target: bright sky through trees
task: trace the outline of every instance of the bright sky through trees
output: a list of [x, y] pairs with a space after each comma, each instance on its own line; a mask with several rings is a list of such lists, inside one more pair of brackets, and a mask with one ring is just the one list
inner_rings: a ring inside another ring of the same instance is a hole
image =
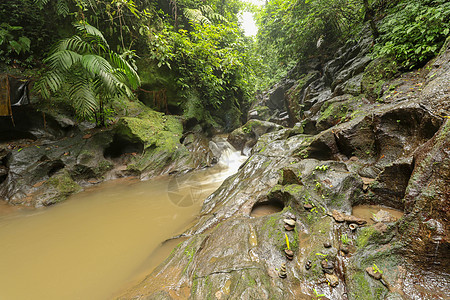
[[[243, 12], [242, 12], [239, 18], [240, 22], [241, 22], [241, 26], [244, 30], [244, 34], [247, 36], [254, 36], [256, 35], [258, 30], [257, 29], [255, 21], [253, 17], [253, 13], [251, 12], [245, 11]], [[262, 0], [246, 0], [246, 2], [249, 2], [256, 5], [260, 5], [260, 6], [264, 5], [264, 1]]]

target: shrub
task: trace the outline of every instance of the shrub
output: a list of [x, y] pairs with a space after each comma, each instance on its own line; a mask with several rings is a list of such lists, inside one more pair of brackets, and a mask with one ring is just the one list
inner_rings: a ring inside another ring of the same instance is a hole
[[393, 56], [397, 62], [407, 69], [421, 66], [434, 56], [435, 56], [444, 42], [450, 31], [450, 2], [443, 0], [415, 0], [413, 1], [402, 1], [395, 7], [393, 12], [385, 17], [379, 29], [381, 34], [377, 44], [374, 50], [376, 55], [381, 56]]

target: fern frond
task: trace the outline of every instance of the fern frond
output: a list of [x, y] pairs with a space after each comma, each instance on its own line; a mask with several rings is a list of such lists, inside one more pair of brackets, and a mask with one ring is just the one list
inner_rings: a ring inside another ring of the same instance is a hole
[[50, 1], [48, 0], [34, 0], [34, 4], [37, 6], [39, 6], [37, 7], [41, 9]]
[[95, 27], [90, 25], [86, 22], [80, 21], [79, 23], [75, 23], [73, 24], [75, 28], [79, 31], [87, 34], [97, 38], [108, 48], [109, 48], [109, 46], [106, 40], [100, 30], [99, 30]]
[[56, 10], [57, 14], [62, 16], [65, 17], [69, 14], [69, 7], [67, 2], [65, 1], [67, 0], [58, 0], [57, 4], [56, 5]]
[[199, 9], [196, 9], [184, 8], [183, 13], [186, 18], [190, 21], [194, 23], [207, 24], [211, 24], [211, 21], [205, 16], [202, 13]]
[[205, 17], [206, 17], [210, 20], [213, 20], [217, 22], [227, 22], [226, 18], [221, 15], [221, 14], [214, 12], [213, 8], [209, 5], [203, 5], [199, 7], [199, 9]]

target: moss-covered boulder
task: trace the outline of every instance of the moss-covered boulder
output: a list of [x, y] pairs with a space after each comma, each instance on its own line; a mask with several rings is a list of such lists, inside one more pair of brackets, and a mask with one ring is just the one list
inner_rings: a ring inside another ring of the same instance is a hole
[[[44, 183], [44, 189], [41, 189], [36, 197], [37, 201], [43, 206], [47, 206], [55, 204], [64, 200], [69, 196], [82, 190], [82, 188], [73, 180], [68, 171], [64, 170], [57, 173]], [[40, 206], [39, 204], [35, 206]]]

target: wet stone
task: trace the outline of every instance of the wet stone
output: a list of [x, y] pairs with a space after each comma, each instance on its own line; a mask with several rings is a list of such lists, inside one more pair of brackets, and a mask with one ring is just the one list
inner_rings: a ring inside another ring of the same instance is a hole
[[373, 225], [373, 228], [379, 232], [382, 233], [386, 232], [388, 228], [386, 224], [382, 223], [375, 223], [377, 224]]
[[293, 251], [289, 249], [285, 249], [285, 252], [284, 250], [286, 257], [290, 260], [292, 260], [294, 255]]
[[375, 271], [373, 267], [371, 266], [370, 266], [366, 268], [366, 272], [372, 277], [377, 280], [380, 280], [382, 278], [382, 274], [379, 272]]
[[396, 218], [389, 213], [390, 212], [384, 210], [380, 210], [377, 214], [373, 215], [372, 219], [376, 222], [386, 222], [384, 223], [395, 222], [396, 220]]
[[282, 221], [286, 222], [284, 223], [293, 227], [295, 227], [296, 222], [294, 221], [296, 220], [290, 219], [285, 219]]
[[314, 207], [310, 204], [304, 204], [304, 206], [303, 206], [305, 210], [309, 210], [308, 211], [312, 209]]
[[291, 231], [295, 229], [296, 228], [287, 224], [285, 224], [284, 227], [287, 231]]
[[308, 260], [305, 264], [305, 269], [308, 270], [312, 267], [312, 263], [311, 260]]
[[339, 278], [334, 274], [327, 274], [329, 273], [325, 274], [327, 280], [330, 286], [333, 287], [337, 286], [339, 283]]

